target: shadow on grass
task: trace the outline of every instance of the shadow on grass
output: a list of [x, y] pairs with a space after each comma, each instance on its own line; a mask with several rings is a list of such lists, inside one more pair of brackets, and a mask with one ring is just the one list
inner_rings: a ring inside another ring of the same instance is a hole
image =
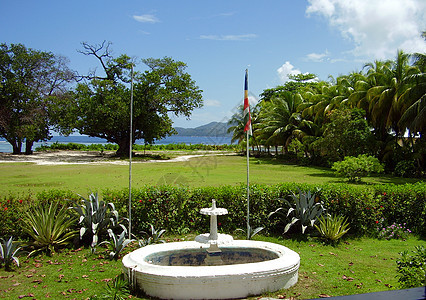
[[[345, 184], [350, 184], [356, 186], [362, 186], [376, 184], [396, 184], [394, 185], [413, 184], [419, 182], [423, 182], [425, 178], [408, 178], [396, 177], [392, 175], [388, 174], [383, 175], [379, 176], [367, 176], [362, 178], [361, 182], [350, 182], [345, 178], [341, 177], [337, 177], [332, 169], [325, 167], [300, 165], [293, 161], [280, 157], [257, 157], [259, 158], [251, 157], [251, 163], [255, 165], [258, 164], [286, 166], [290, 166], [294, 168], [299, 168], [305, 172], [305, 176], [317, 178], [328, 178], [328, 183]], [[312, 170], [312, 173], [304, 171], [307, 169]]]

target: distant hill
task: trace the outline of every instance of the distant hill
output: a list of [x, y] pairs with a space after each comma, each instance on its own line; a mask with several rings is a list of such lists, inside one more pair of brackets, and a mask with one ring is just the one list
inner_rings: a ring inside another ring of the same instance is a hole
[[179, 133], [176, 135], [185, 136], [232, 136], [232, 134], [231, 133], [227, 133], [227, 130], [229, 126], [227, 123], [219, 122], [211, 122], [211, 123], [194, 128], [189, 128], [175, 127], [175, 130]]

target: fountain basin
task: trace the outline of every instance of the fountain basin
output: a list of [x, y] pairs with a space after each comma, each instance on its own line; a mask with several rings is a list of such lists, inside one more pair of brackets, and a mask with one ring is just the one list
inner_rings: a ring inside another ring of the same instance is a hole
[[220, 247], [221, 252], [212, 254], [215, 258], [215, 265], [209, 265], [210, 255], [206, 253], [209, 245], [195, 242], [182, 242], [151, 245], [138, 249], [126, 255], [123, 259], [123, 268], [129, 278], [130, 282], [148, 295], [164, 299], [219, 299], [242, 298], [251, 295], [257, 295], [267, 292], [272, 292], [284, 288], [288, 288], [297, 283], [300, 258], [297, 253], [281, 245], [266, 242], [242, 240], [235, 240], [229, 245]]

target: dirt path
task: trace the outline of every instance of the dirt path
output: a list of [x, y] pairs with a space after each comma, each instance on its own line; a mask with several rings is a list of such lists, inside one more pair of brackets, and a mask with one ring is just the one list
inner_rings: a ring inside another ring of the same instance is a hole
[[[50, 151], [48, 152], [35, 152], [31, 155], [13, 155], [10, 153], [0, 153], [0, 163], [20, 162], [33, 163], [39, 165], [54, 165], [77, 164], [105, 164], [128, 165], [128, 160], [122, 160], [113, 156], [114, 152], [107, 152], [101, 153], [98, 151]], [[216, 152], [207, 152], [202, 154], [187, 155], [183, 155], [167, 160], [150, 160], [146, 161], [140, 160], [135, 160], [131, 163], [170, 162], [179, 162], [186, 161], [192, 158], [197, 157], [217, 155], [222, 155]]]

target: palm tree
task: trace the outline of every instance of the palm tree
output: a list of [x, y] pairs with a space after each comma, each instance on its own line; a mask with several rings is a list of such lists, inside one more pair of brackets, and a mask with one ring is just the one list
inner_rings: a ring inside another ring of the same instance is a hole
[[279, 97], [274, 97], [267, 101], [262, 102], [262, 105], [259, 114], [259, 136], [266, 140], [266, 144], [281, 145], [286, 149], [293, 136], [293, 132], [297, 127], [301, 120], [301, 116], [297, 109], [303, 100], [299, 94], [293, 94], [290, 92], [286, 91], [281, 93]]
[[371, 118], [372, 124], [378, 132], [380, 137], [382, 138], [388, 135], [389, 130], [392, 130], [398, 138], [404, 134], [404, 128], [399, 127], [399, 121], [403, 113], [401, 110], [402, 106], [399, 100], [400, 96], [406, 92], [408, 87], [406, 78], [413, 75], [417, 74], [419, 71], [417, 67], [409, 65], [409, 55], [402, 51], [398, 51], [397, 57], [395, 62], [390, 61], [382, 62], [378, 62], [374, 65], [370, 64], [365, 65], [368, 69], [368, 76], [375, 79], [371, 82], [376, 84], [367, 91], [366, 99], [369, 104], [369, 111]]
[[414, 65], [417, 66], [420, 72], [406, 77], [404, 82], [411, 86], [398, 98], [398, 103], [402, 111], [403, 112], [398, 125], [402, 128], [406, 128], [413, 134], [417, 133], [422, 137], [426, 127], [426, 55], [418, 53], [412, 56], [416, 59]]
[[[227, 131], [229, 133], [233, 133], [231, 140], [231, 143], [238, 141], [238, 144], [242, 144], [246, 139], [247, 134], [244, 131], [245, 125], [243, 111], [243, 105], [238, 106], [238, 112], [231, 117], [228, 122], [229, 127]], [[258, 114], [257, 110], [258, 110], [257, 106], [251, 106], [250, 110], [253, 135], [250, 139], [252, 147], [254, 147], [254, 145], [258, 146], [255, 132], [257, 127], [258, 119]]]

